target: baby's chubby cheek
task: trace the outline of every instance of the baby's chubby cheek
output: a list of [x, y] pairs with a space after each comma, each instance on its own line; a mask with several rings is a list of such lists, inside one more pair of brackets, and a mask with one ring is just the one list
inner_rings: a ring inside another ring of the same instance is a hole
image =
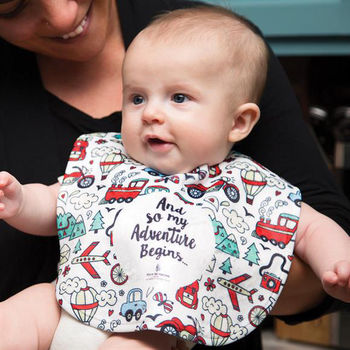
[[124, 148], [128, 157], [133, 159], [140, 163], [144, 163], [145, 161], [144, 157], [141, 155], [143, 154], [142, 147], [138, 142], [134, 142], [126, 135], [124, 139], [122, 134], [122, 139]]
[[129, 129], [123, 126], [125, 124], [122, 124], [121, 133], [121, 138], [124, 148], [126, 152], [130, 157], [133, 152], [133, 143], [136, 143], [131, 141], [134, 140], [132, 139], [136, 140], [136, 136], [131, 134], [127, 131]]

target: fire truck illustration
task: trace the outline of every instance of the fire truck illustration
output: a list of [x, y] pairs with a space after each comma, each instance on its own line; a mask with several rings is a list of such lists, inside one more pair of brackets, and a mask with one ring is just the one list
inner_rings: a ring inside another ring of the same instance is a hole
[[270, 219], [261, 218], [256, 227], [256, 231], [257, 236], [261, 238], [265, 242], [269, 241], [273, 245], [278, 245], [282, 250], [289, 243], [293, 236], [296, 231], [298, 223], [299, 218], [296, 216], [282, 213], [279, 217], [276, 225], [271, 224]]
[[88, 142], [88, 141], [81, 139], [77, 139], [74, 144], [72, 150], [70, 154], [69, 160], [72, 161], [77, 161], [85, 159], [86, 155], [86, 149], [89, 143]]
[[128, 203], [130, 202], [138, 196], [148, 182], [148, 179], [143, 178], [139, 178], [131, 181], [126, 187], [123, 187], [122, 184], [113, 184], [108, 190], [105, 196], [105, 200], [110, 203], [114, 203], [116, 200], [119, 204], [124, 201]]

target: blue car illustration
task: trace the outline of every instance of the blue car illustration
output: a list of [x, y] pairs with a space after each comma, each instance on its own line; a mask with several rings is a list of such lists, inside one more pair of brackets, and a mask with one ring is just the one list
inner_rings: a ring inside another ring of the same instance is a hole
[[291, 193], [288, 195], [288, 199], [289, 199], [295, 203], [298, 207], [301, 207], [301, 200], [302, 202], [301, 192], [299, 190], [295, 193]]
[[139, 288], [134, 288], [129, 291], [127, 297], [127, 301], [121, 305], [120, 314], [121, 315], [125, 317], [128, 322], [132, 321], [131, 320], [134, 315], [136, 320], [139, 320], [142, 314], [146, 312], [147, 306], [146, 301], [142, 300], [143, 296], [142, 290]]

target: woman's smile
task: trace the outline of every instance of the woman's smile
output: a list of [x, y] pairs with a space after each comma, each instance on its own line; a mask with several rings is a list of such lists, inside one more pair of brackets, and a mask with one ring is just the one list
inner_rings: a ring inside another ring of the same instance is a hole
[[82, 34], [85, 29], [87, 28], [88, 18], [86, 15], [81, 22], [75, 29], [75, 30], [69, 33], [63, 35], [62, 38], [62, 39], [66, 40], [74, 38]]
[[53, 38], [57, 39], [61, 41], [70, 42], [74, 39], [80, 37], [81, 37], [87, 34], [88, 28], [91, 21], [92, 13], [92, 5], [91, 3], [87, 11], [87, 12], [78, 25], [76, 25], [74, 30], [71, 31], [64, 34], [61, 34]]

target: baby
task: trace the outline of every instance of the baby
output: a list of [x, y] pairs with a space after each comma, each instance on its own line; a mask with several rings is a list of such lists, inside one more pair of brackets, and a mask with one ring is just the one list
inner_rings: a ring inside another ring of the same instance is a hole
[[[295, 253], [308, 264], [322, 281], [325, 291], [334, 297], [346, 302], [350, 302], [350, 240], [346, 233], [334, 222], [305, 204], [298, 201], [288, 201], [287, 194], [297, 190], [249, 158], [231, 151], [233, 145], [248, 136], [259, 118], [258, 102], [264, 86], [268, 59], [268, 51], [263, 40], [246, 20], [224, 9], [204, 6], [168, 13], [158, 18], [135, 38], [127, 51], [123, 67], [123, 103], [122, 144], [117, 135], [85, 135], [76, 142], [84, 144], [79, 151], [73, 150], [62, 185], [45, 186], [38, 184], [22, 185], [7, 172], [0, 172], [0, 218], [22, 231], [38, 235], [60, 235], [61, 257], [57, 291], [58, 302], [64, 309], [84, 323], [110, 331], [98, 349], [169, 349], [175, 346], [175, 338], [159, 333], [153, 337], [151, 329], [182, 337], [193, 342], [220, 345], [236, 340], [258, 325], [268, 310], [266, 301], [277, 291], [270, 287], [267, 295], [251, 285], [245, 289], [238, 285], [250, 279], [254, 273], [233, 276], [231, 260], [240, 258], [239, 249], [247, 244], [247, 236], [241, 234], [239, 243], [218, 218], [219, 213], [242, 213], [244, 208], [248, 222], [249, 212], [263, 213], [253, 208], [253, 201], [271, 201], [271, 195], [267, 196], [266, 175], [273, 177], [282, 184], [278, 194], [291, 209], [288, 215], [281, 214], [279, 220], [294, 223], [290, 228], [291, 236], [297, 224], [295, 239]], [[14, 312], [6, 315], [8, 320], [1, 330], [1, 349], [12, 349], [16, 325], [24, 320], [36, 326], [28, 328], [28, 333], [16, 337], [16, 348], [41, 349], [53, 336], [51, 324], [55, 324], [50, 312], [45, 313], [45, 323], [39, 310], [57, 308], [53, 299], [40, 299], [40, 290], [45, 285], [27, 289], [26, 298], [31, 297], [30, 307], [22, 303], [22, 299], [16, 296], [9, 299]], [[293, 243], [271, 240], [271, 245], [262, 245], [270, 239], [259, 232], [259, 227], [272, 227], [270, 222], [253, 218], [256, 229], [248, 239], [250, 245], [244, 259], [251, 265], [258, 265], [258, 241], [269, 253], [266, 264], [285, 249], [285, 258], [292, 254], [285, 246]], [[162, 262], [167, 257], [172, 258], [170, 265], [184, 282], [173, 295], [161, 291], [171, 289], [171, 273]], [[154, 224], [163, 220], [166, 211], [175, 223], [174, 227], [153, 231], [134, 223], [139, 219], [145, 224]], [[201, 227], [202, 243], [197, 233], [181, 235], [195, 217], [206, 216]], [[123, 246], [122, 223], [132, 232], [127, 243], [144, 240], [140, 252], [133, 253], [135, 245]], [[229, 316], [244, 309], [241, 295], [246, 295], [247, 315], [238, 314], [237, 320], [249, 319], [249, 324], [237, 328]], [[153, 323], [145, 318], [147, 306], [145, 293], [164, 311], [150, 317]], [[217, 279], [205, 274], [208, 262], [217, 250], [226, 256], [211, 271]], [[151, 246], [150, 240], [171, 242], [184, 249]], [[193, 326], [185, 326], [184, 318], [164, 316], [179, 314], [186, 309], [188, 318], [196, 321]], [[112, 320], [117, 304], [120, 308], [120, 314], [126, 321]], [[202, 274], [197, 276], [185, 267], [195, 263]], [[191, 252], [198, 250], [204, 257], [199, 259], [193, 254], [184, 255], [185, 248]], [[260, 186], [253, 199], [246, 187]], [[148, 279], [152, 279], [152, 288], [137, 288]], [[91, 206], [84, 206], [87, 200], [104, 209], [92, 211]], [[84, 203], [72, 200], [84, 190]], [[217, 315], [209, 310], [218, 304], [223, 309]], [[248, 194], [245, 207], [239, 202], [244, 191]], [[128, 210], [138, 201], [142, 202], [141, 209]], [[0, 313], [10, 309], [6, 300], [1, 306]], [[207, 236], [207, 222], [216, 235]], [[128, 188], [116, 183], [120, 180], [125, 183], [131, 178]], [[135, 310], [125, 308], [128, 303], [138, 305]], [[258, 299], [264, 306], [250, 307]], [[72, 177], [74, 168], [79, 169], [79, 176]], [[192, 207], [197, 215], [186, 216]], [[106, 194], [100, 197], [103, 187], [109, 188]], [[151, 276], [146, 268], [156, 266]], [[206, 328], [206, 335], [201, 336], [200, 327]], [[244, 219], [241, 232], [248, 230]], [[129, 284], [127, 299], [123, 288]], [[138, 333], [119, 333], [149, 329]], [[107, 226], [107, 211], [112, 214]], [[224, 294], [215, 294], [221, 286]], [[83, 212], [81, 220], [74, 214]], [[204, 289], [214, 294], [199, 293]], [[91, 169], [87, 176], [82, 169]], [[253, 310], [262, 312], [253, 317]], [[81, 304], [79, 297], [89, 301]], [[238, 168], [239, 178], [233, 178]], [[87, 221], [91, 224], [87, 234]], [[73, 291], [74, 283], [80, 287]], [[98, 158], [103, 149], [106, 153]], [[98, 236], [103, 231], [103, 239]]]

